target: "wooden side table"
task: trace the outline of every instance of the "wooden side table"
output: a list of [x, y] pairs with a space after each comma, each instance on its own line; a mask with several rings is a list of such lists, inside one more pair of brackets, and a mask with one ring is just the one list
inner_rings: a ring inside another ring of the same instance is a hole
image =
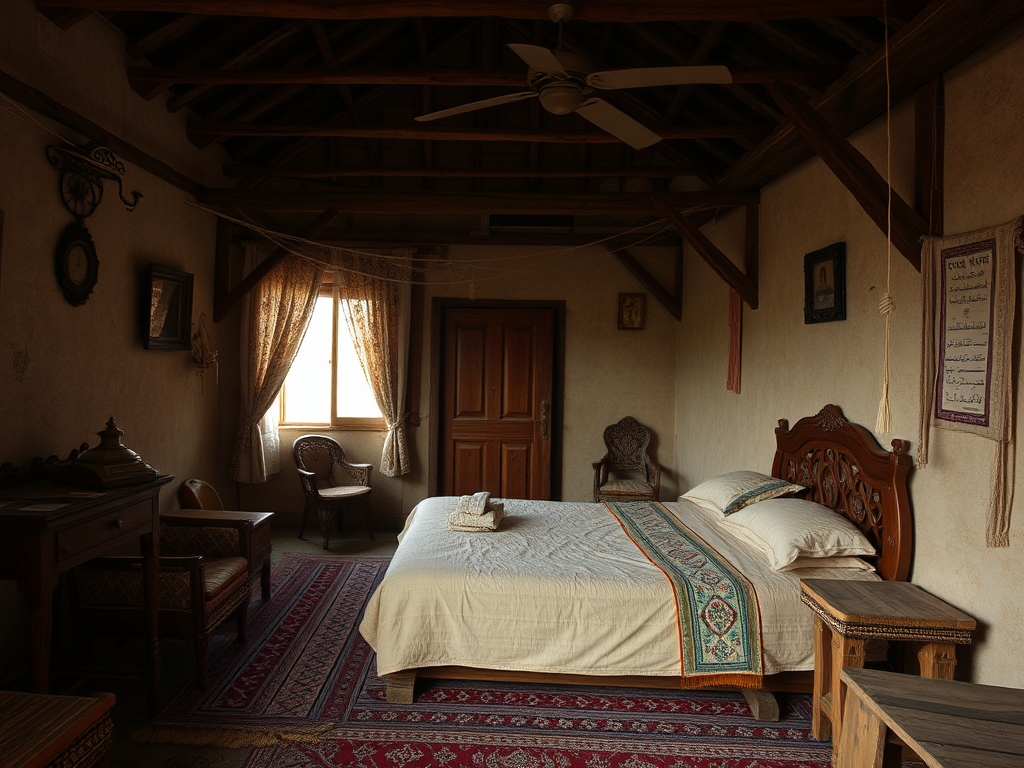
[[199, 525], [203, 526], [218, 525], [235, 528], [239, 531], [240, 554], [248, 560], [250, 577], [259, 571], [261, 580], [261, 597], [264, 602], [270, 599], [271, 583], [270, 577], [271, 569], [272, 537], [270, 521], [275, 513], [221, 510], [181, 509], [159, 515], [163, 524], [180, 525]]
[[874, 670], [844, 669], [839, 677], [847, 689], [842, 740], [834, 764], [838, 768], [881, 768], [886, 750], [892, 747], [890, 736], [895, 735], [932, 768], [944, 768], [984, 766], [988, 768], [1018, 768], [1024, 764], [1024, 690], [942, 680], [930, 680]]
[[0, 768], [87, 768], [98, 765], [105, 765], [113, 728], [110, 713], [116, 697], [108, 693], [99, 693], [92, 697], [73, 697], [0, 691]]
[[841, 739], [845, 694], [840, 675], [842, 668], [863, 668], [865, 660], [865, 640], [911, 641], [916, 648], [922, 677], [951, 680], [955, 666], [955, 644], [971, 644], [971, 632], [977, 627], [974, 619], [909, 582], [809, 579], [801, 581], [801, 600], [814, 611], [814, 665], [812, 737], [819, 740], [833, 739], [833, 762]]

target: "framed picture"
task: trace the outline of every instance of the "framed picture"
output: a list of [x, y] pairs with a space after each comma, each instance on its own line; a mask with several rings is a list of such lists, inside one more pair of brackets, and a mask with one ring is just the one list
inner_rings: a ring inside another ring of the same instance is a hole
[[620, 293], [618, 304], [618, 330], [643, 330], [644, 324], [645, 294], [639, 293]]
[[144, 341], [146, 349], [163, 349], [184, 350], [191, 349], [190, 337], [193, 287], [193, 275], [182, 271], [154, 264], [149, 267], [148, 322]]
[[806, 254], [804, 260], [805, 284], [805, 297], [804, 312], [805, 324], [842, 320], [846, 319], [845, 288], [845, 242], [838, 242], [816, 251]]

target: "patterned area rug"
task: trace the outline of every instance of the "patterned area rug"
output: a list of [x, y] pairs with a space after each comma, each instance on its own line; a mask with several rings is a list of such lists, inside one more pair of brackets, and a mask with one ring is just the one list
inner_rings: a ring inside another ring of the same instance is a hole
[[210, 685], [204, 692], [190, 685], [136, 738], [152, 741], [256, 747], [245, 762], [245, 768], [363, 766], [367, 768], [425, 768], [429, 766], [479, 766], [483, 768], [813, 768], [826, 768], [832, 745], [810, 739], [810, 701], [808, 696], [788, 696], [781, 699], [782, 720], [776, 724], [754, 721], [741, 694], [725, 691], [668, 691], [569, 686], [430, 681], [420, 688], [414, 705], [392, 705], [385, 702], [385, 681], [376, 676], [374, 655], [357, 631], [363, 607], [387, 568], [387, 558], [351, 558], [286, 555], [274, 572], [274, 597], [251, 615], [249, 645], [222, 642], [211, 662]]

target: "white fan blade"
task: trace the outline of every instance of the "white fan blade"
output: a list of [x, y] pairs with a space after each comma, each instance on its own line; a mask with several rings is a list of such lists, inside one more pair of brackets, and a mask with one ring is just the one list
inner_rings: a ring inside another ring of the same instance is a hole
[[589, 86], [599, 89], [615, 89], [669, 85], [683, 85], [709, 83], [726, 84], [733, 82], [729, 69], [724, 66], [713, 65], [711, 66], [688, 66], [628, 69], [593, 73], [586, 78]]
[[530, 91], [506, 95], [483, 100], [466, 104], [445, 110], [439, 111], [416, 117], [415, 121], [424, 122], [494, 106], [523, 100], [536, 97], [538, 92]]
[[635, 149], [641, 150], [663, 140], [659, 136], [631, 117], [602, 99], [593, 98], [586, 101], [577, 109], [576, 113], [600, 128], [618, 138]]
[[508, 47], [526, 63], [532, 69], [547, 73], [566, 77], [567, 73], [558, 58], [548, 49], [536, 45], [509, 43]]

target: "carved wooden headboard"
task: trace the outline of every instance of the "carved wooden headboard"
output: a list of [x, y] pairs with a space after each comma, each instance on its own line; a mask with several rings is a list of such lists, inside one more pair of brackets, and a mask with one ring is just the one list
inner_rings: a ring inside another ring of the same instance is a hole
[[907, 440], [892, 440], [892, 452], [883, 449], [868, 430], [847, 420], [837, 405], [826, 405], [817, 415], [800, 419], [791, 430], [786, 419], [781, 419], [776, 429], [777, 447], [772, 472], [774, 476], [808, 487], [807, 498], [835, 510], [849, 519], [863, 531], [879, 552], [877, 567], [879, 575], [888, 580], [906, 580], [909, 576], [913, 539], [907, 479], [913, 464]]

